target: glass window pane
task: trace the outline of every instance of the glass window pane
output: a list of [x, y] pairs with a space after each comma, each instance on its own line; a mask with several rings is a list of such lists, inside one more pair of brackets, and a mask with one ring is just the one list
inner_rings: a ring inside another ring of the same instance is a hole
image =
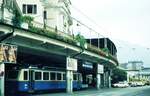
[[24, 3], [22, 9], [23, 14], [26, 14], [26, 5]]
[[61, 73], [57, 73], [57, 80], [61, 80]]
[[27, 5], [27, 13], [31, 13], [29, 14], [33, 13], [32, 10], [33, 12], [32, 8], [33, 10], [33, 5]]
[[24, 80], [28, 80], [28, 72], [26, 71], [24, 71]]
[[52, 80], [56, 80], [56, 73], [50, 73], [51, 79]]
[[35, 80], [41, 80], [41, 72], [35, 72]]
[[49, 80], [49, 72], [43, 72], [43, 80]]
[[17, 79], [18, 77], [18, 73], [20, 72], [16, 71], [7, 71], [5, 74], [6, 78], [9, 79]]

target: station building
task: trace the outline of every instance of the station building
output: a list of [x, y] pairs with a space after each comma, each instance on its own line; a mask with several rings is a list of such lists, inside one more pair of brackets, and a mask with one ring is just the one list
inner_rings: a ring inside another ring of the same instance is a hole
[[[110, 39], [106, 38], [98, 38], [91, 40], [87, 39], [85, 43], [83, 43], [81, 38], [77, 40], [75, 36], [71, 33], [71, 29], [72, 23], [70, 8], [71, 2], [70, 0], [4, 0], [0, 2], [1, 9], [0, 35], [0, 39], [1, 45], [0, 49], [1, 54], [0, 58], [1, 74], [0, 80], [1, 80], [0, 86], [2, 95], [10, 96], [10, 94], [18, 94], [23, 92], [31, 93], [43, 90], [44, 91], [49, 91], [59, 89], [65, 89], [69, 93], [76, 89], [87, 88], [96, 88], [98, 89], [111, 86], [111, 73], [112, 69], [118, 65], [117, 56], [117, 52], [116, 48], [114, 44]], [[29, 16], [35, 19], [29, 23], [21, 20], [25, 16]]]

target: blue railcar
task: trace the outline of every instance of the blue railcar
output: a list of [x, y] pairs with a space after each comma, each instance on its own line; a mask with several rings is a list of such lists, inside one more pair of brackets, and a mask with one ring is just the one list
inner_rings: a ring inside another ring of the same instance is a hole
[[[7, 80], [7, 85], [9, 85], [8, 88], [9, 91], [16, 92], [26, 92], [24, 93], [39, 91], [44, 91], [57, 90], [66, 89], [67, 84], [66, 81], [66, 73], [62, 71], [52, 71], [48, 70], [32, 69], [20, 69], [22, 70], [8, 71], [7, 70], [6, 82]], [[73, 73], [73, 89], [80, 89], [82, 85], [82, 77], [80, 73]], [[11, 77], [13, 74], [13, 78]]]

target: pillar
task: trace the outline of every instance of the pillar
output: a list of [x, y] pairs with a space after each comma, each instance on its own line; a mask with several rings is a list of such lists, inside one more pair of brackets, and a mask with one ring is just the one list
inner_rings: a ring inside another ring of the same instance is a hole
[[109, 72], [105, 72], [105, 86], [107, 89], [108, 85], [108, 74], [107, 73]]
[[72, 93], [73, 91], [73, 71], [77, 71], [77, 59], [72, 58], [68, 57], [66, 59], [66, 71], [67, 69], [66, 74], [66, 81], [67, 85], [66, 90], [67, 93]]
[[100, 89], [101, 83], [101, 76], [98, 72], [97, 74], [97, 81], [96, 88], [99, 89]]
[[104, 71], [103, 78], [103, 86], [105, 89], [106, 85], [106, 79], [105, 78], [106, 76]]
[[109, 76], [108, 72], [109, 71], [105, 72], [105, 87], [109, 88]]
[[5, 91], [4, 82], [5, 82], [4, 77], [4, 73], [5, 65], [4, 64], [0, 64], [0, 96], [4, 96], [4, 89]]
[[109, 83], [108, 87], [111, 88], [111, 80], [112, 70], [110, 69], [108, 76], [108, 81]]
[[73, 91], [73, 71], [69, 70], [67, 70], [66, 75], [67, 87], [66, 89], [67, 93], [72, 93]]
[[104, 74], [104, 66], [100, 64], [97, 64], [97, 76], [96, 74], [97, 82], [97, 86], [96, 84], [97, 89], [100, 89], [101, 87], [101, 74]]
[[104, 88], [104, 74], [105, 73], [101, 74], [101, 88]]
[[111, 76], [109, 74], [108, 79], [108, 84], [109, 82], [108, 87], [109, 88], [111, 88]]

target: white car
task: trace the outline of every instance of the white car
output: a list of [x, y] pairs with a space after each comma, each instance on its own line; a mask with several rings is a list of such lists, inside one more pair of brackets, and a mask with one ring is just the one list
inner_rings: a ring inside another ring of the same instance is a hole
[[113, 84], [114, 87], [123, 88], [128, 87], [130, 85], [128, 83], [124, 82], [121, 82]]
[[137, 82], [137, 86], [144, 86], [144, 83], [142, 82]]
[[130, 86], [132, 87], [136, 87], [137, 85], [137, 83], [135, 82], [131, 82]]

